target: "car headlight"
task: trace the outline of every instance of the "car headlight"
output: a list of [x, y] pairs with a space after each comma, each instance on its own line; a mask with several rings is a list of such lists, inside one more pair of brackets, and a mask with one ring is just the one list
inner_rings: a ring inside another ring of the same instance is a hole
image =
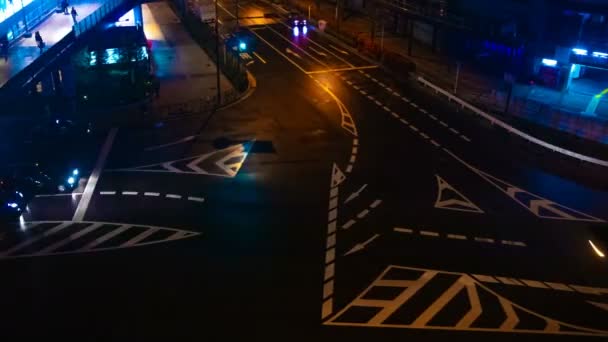
[[67, 183], [70, 185], [74, 185], [75, 181], [75, 178], [74, 177], [70, 177], [67, 179]]
[[14, 202], [11, 202], [7, 204], [8, 206], [9, 207], [14, 209], [18, 207], [18, 204]]
[[78, 169], [74, 169], [72, 172], [73, 175], [75, 176], [79, 175], [79, 170]]

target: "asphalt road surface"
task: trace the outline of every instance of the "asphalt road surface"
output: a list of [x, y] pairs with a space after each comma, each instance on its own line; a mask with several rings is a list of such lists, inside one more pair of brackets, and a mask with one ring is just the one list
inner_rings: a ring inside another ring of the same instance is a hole
[[[457, 337], [475, 340], [579, 340], [608, 336], [608, 272], [604, 253], [608, 253], [608, 200], [606, 170], [578, 164], [561, 155], [542, 152], [481, 123], [411, 83], [402, 83], [344, 45], [314, 30], [297, 38], [285, 19], [256, 18], [265, 13], [286, 14], [281, 9], [260, 1], [240, 1], [241, 25], [248, 26], [259, 40], [255, 53], [242, 55], [258, 84], [251, 97], [208, 116], [184, 116], [144, 126], [107, 129], [74, 147], [87, 157], [84, 181], [72, 195], [35, 197], [22, 221], [0, 231], [2, 334], [16, 340], [57, 337], [79, 341], [167, 340], [287, 340], [291, 341], [444, 340]], [[236, 3], [221, 1], [224, 30], [232, 25]]]

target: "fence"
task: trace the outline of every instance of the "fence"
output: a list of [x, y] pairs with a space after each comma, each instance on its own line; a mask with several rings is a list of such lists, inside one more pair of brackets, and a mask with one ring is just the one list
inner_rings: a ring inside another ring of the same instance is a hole
[[72, 26], [76, 38], [83, 34], [87, 32], [98, 24], [109, 14], [121, 5], [130, 0], [107, 0], [104, 4], [92, 13]]
[[515, 128], [472, 105], [455, 96], [449, 92], [433, 84], [422, 77], [418, 77], [417, 80], [423, 85], [432, 89], [437, 93], [439, 93], [447, 97], [449, 101], [452, 101], [478, 115], [484, 119], [488, 120], [492, 125], [496, 125], [504, 129], [508, 132], [526, 140], [532, 143], [558, 153], [586, 162], [601, 166], [608, 167], [608, 161], [595, 158], [584, 155], [565, 149], [559, 147], [539, 139]]

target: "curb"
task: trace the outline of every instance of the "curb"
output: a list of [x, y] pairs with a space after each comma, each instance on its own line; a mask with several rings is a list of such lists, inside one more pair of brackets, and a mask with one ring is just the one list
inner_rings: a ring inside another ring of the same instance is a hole
[[218, 108], [217, 111], [219, 111], [227, 109], [236, 105], [244, 101], [250, 97], [253, 94], [257, 87], [257, 80], [249, 70], [246, 71], [248, 82], [248, 86], [246, 90], [234, 101]]

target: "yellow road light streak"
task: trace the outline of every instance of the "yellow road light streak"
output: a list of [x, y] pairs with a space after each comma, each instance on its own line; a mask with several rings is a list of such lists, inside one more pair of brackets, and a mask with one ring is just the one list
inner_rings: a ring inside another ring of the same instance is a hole
[[604, 258], [605, 256], [603, 252], [597, 248], [591, 240], [589, 240], [589, 242], [592, 248], [599, 257]]

